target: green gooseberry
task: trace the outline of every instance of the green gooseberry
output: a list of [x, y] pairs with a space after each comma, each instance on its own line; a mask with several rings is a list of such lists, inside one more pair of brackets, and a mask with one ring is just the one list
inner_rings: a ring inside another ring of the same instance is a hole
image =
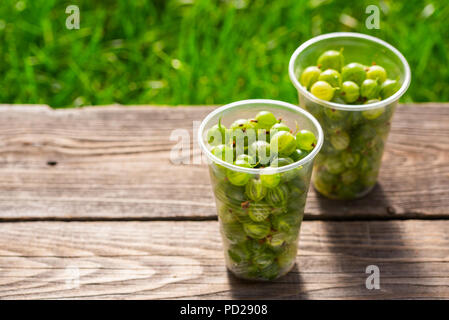
[[296, 141], [294, 136], [289, 132], [284, 131], [280, 131], [275, 134], [275, 135], [271, 137], [270, 144], [270, 149], [274, 154], [278, 154], [281, 156], [287, 156], [293, 152], [296, 148]]
[[369, 69], [366, 71], [366, 75], [367, 79], [379, 80], [380, 83], [383, 83], [387, 78], [387, 74], [384, 68], [378, 65], [374, 65], [367, 68]]
[[212, 155], [213, 155], [221, 160], [231, 163], [233, 162], [234, 155], [234, 151], [232, 147], [225, 145], [221, 144], [214, 147], [211, 150]]
[[359, 97], [360, 95], [360, 91], [359, 87], [355, 82], [351, 81], [344, 81], [342, 85], [342, 90], [341, 88], [340, 94], [343, 99], [346, 103], [352, 103], [356, 101]]
[[221, 205], [218, 212], [218, 215], [221, 221], [226, 224], [229, 223], [237, 222], [238, 221], [230, 208], [226, 205]]
[[325, 161], [324, 164], [327, 170], [332, 174], [339, 174], [345, 170], [345, 166], [342, 160], [337, 156], [330, 156], [332, 157], [328, 157]]
[[360, 160], [360, 154], [352, 152], [346, 151], [342, 153], [341, 157], [344, 164], [347, 168], [352, 168], [356, 167]]
[[282, 167], [290, 164], [294, 162], [293, 161], [291, 158], [287, 157], [277, 157], [275, 158], [274, 158], [270, 165], [271, 167], [276, 168]]
[[337, 150], [343, 150], [347, 148], [349, 146], [350, 142], [350, 138], [348, 134], [344, 131], [338, 131], [340, 132], [336, 133], [330, 137], [330, 141], [333, 147]]
[[[290, 158], [295, 162], [296, 162], [306, 157], [309, 153], [310, 152], [300, 149], [296, 149], [294, 152], [289, 155]], [[297, 140], [298, 142], [298, 137]]]
[[303, 129], [305, 130], [300, 130], [296, 135], [296, 147], [303, 150], [307, 151], [311, 151], [316, 146], [317, 140], [313, 132]]
[[382, 99], [385, 99], [393, 95], [397, 91], [399, 82], [396, 80], [387, 79], [382, 83], [380, 92]]
[[284, 248], [284, 250], [277, 256], [277, 260], [278, 264], [281, 269], [285, 269], [289, 267], [295, 262], [297, 253], [297, 246], [294, 242]]
[[348, 185], [353, 183], [357, 180], [358, 176], [358, 172], [356, 170], [352, 169], [353, 170], [348, 170], [342, 173], [341, 176], [341, 177], [343, 184]]
[[279, 275], [280, 270], [278, 264], [274, 263], [271, 263], [271, 264], [261, 269], [259, 274], [262, 279], [271, 280], [272, 280], [276, 279]]
[[320, 81], [324, 81], [331, 85], [333, 87], [339, 89], [337, 88], [341, 88], [342, 80], [341, 76], [339, 72], [333, 69], [327, 69], [321, 73], [318, 79]]
[[260, 179], [251, 179], [246, 185], [245, 192], [249, 199], [250, 199], [254, 201], [259, 201], [261, 200], [265, 197], [267, 193], [267, 189], [262, 183]]
[[222, 227], [223, 233], [228, 240], [232, 243], [235, 243], [246, 240], [246, 234], [243, 227], [241, 223], [237, 222], [232, 222], [230, 223], [222, 223]]
[[266, 204], [266, 203], [261, 202], [259, 203], [251, 203], [248, 210], [248, 215], [251, 219], [251, 220], [255, 222], [259, 222], [263, 221], [267, 219], [271, 213], [271, 207]]
[[365, 150], [368, 146], [370, 141], [373, 140], [376, 135], [376, 131], [372, 126], [368, 125], [365, 125], [361, 126], [352, 133], [352, 137], [350, 145], [351, 150], [355, 152], [361, 152]]
[[[328, 185], [333, 185], [339, 183], [339, 178], [338, 174], [334, 174], [329, 171], [327, 167], [325, 167], [321, 170], [319, 170], [316, 176], [324, 183]], [[337, 168], [337, 171], [341, 171], [339, 173], [346, 169], [342, 168], [344, 169]]]
[[290, 132], [290, 128], [285, 124], [283, 123], [277, 123], [273, 125], [270, 130], [270, 135], [273, 136], [278, 132], [283, 131]]
[[214, 146], [225, 143], [226, 127], [222, 125], [221, 124], [221, 119], [220, 119], [218, 124], [215, 125], [210, 128], [207, 133], [207, 140], [209, 144], [209, 145]]
[[243, 130], [252, 129], [256, 129], [257, 123], [251, 120], [247, 119], [237, 119], [231, 124], [230, 129], [232, 130], [236, 130], [238, 129]]
[[262, 183], [262, 185], [268, 188], [275, 188], [280, 183], [281, 179], [281, 174], [277, 173], [270, 174], [266, 173], [268, 174], [262, 174], [260, 175], [260, 179]]
[[363, 82], [360, 89], [361, 96], [367, 99], [374, 99], [379, 97], [380, 93], [380, 87], [377, 80], [369, 79], [367, 79], [363, 81]]
[[324, 111], [326, 117], [333, 121], [335, 121], [342, 120], [344, 116], [344, 112], [343, 111], [332, 108], [325, 108]]
[[263, 221], [261, 222], [257, 222], [247, 223], [243, 224], [243, 228], [246, 234], [250, 237], [254, 239], [262, 239], [269, 235], [271, 228], [270, 222], [268, 221]]
[[336, 89], [333, 87], [328, 83], [324, 81], [316, 81], [312, 86], [310, 90], [310, 91], [314, 96], [318, 98], [326, 101], [330, 101], [333, 99], [334, 95]]
[[[240, 186], [236, 186], [229, 183], [228, 182], [223, 190], [225, 199], [229, 201], [230, 203], [239, 205], [243, 202], [249, 199], [246, 196], [244, 188]], [[217, 191], [214, 192], [217, 194]], [[218, 199], [222, 199], [224, 198], [220, 198]]]
[[329, 69], [333, 69], [338, 71], [342, 71], [341, 70], [344, 64], [344, 57], [342, 53], [343, 50], [338, 51], [334, 50], [328, 50], [321, 54], [317, 61], [317, 65], [323, 70]]
[[[307, 189], [305, 185], [301, 186], [293, 185], [289, 185], [289, 199], [293, 199], [298, 198], [304, 195]], [[299, 179], [297, 180], [301, 181], [303, 180]]]
[[245, 209], [241, 207], [241, 203], [239, 206], [234, 206], [233, 212], [236, 217], [237, 220], [242, 224], [248, 223], [252, 223], [253, 221], [249, 216], [248, 212], [249, 210], [250, 209]]
[[297, 214], [288, 213], [284, 214], [276, 215], [272, 216], [272, 222], [273, 228], [277, 231], [279, 231], [287, 233], [292, 232], [299, 229], [301, 222], [302, 217]]
[[256, 116], [255, 121], [256, 119], [257, 124], [257, 128], [262, 129], [269, 131], [272, 126], [278, 122], [274, 115], [271, 112], [267, 111], [260, 111]]
[[251, 252], [246, 244], [248, 242], [244, 241], [239, 243], [231, 245], [229, 249], [228, 250], [228, 254], [231, 259], [232, 260], [237, 263], [248, 261], [251, 259]]
[[272, 251], [268, 250], [261, 250], [257, 252], [253, 256], [252, 260], [253, 264], [257, 266], [259, 268], [264, 268], [268, 266], [274, 262], [272, 261], [276, 258]]
[[279, 249], [281, 249], [283, 245], [291, 239], [291, 235], [290, 237], [288, 233], [280, 232], [276, 231], [278, 232], [274, 232], [268, 237], [267, 238], [267, 243], [271, 249], [272, 248], [275, 251], [279, 251]]
[[259, 163], [259, 164], [264, 165], [268, 164], [270, 162], [270, 158], [271, 144], [263, 140], [259, 140], [254, 142], [249, 146], [248, 150], [248, 154], [253, 157], [256, 157]]
[[[246, 184], [250, 178], [251, 176], [250, 174], [243, 172], [236, 171], [231, 169], [227, 169], [227, 171], [226, 175], [230, 183], [237, 186], [242, 186]], [[250, 164], [243, 160], [236, 160], [234, 164], [241, 167], [247, 168], [251, 168]]]
[[308, 66], [302, 73], [300, 79], [300, 84], [306, 88], [306, 89], [310, 89], [311, 86], [317, 81], [321, 71], [318, 67], [314, 66]]
[[362, 82], [366, 79], [366, 73], [365, 69], [366, 67], [359, 63], [354, 62], [347, 65], [342, 68], [341, 77], [342, 75], [342, 81], [350, 81], [354, 82], [359, 86], [361, 86]]
[[256, 162], [255, 158], [249, 155], [245, 154], [241, 154], [237, 156], [236, 161], [237, 161], [241, 160], [250, 164], [251, 165], [255, 165], [256, 163]]
[[325, 195], [328, 195], [332, 194], [333, 186], [333, 185], [326, 183], [320, 178], [322, 177], [317, 175], [314, 179], [313, 184], [316, 190]]
[[366, 156], [361, 159], [359, 167], [360, 167], [360, 171], [363, 173], [367, 173], [372, 171], [374, 166], [373, 165], [373, 160]]
[[288, 198], [289, 192], [289, 188], [285, 185], [283, 184], [275, 188], [269, 189], [265, 198], [268, 204], [269, 204], [274, 207], [281, 207], [285, 205]]
[[363, 111], [362, 110], [362, 115], [365, 119], [369, 120], [373, 120], [379, 118], [385, 111], [385, 107], [381, 107], [379, 108], [371, 109]]

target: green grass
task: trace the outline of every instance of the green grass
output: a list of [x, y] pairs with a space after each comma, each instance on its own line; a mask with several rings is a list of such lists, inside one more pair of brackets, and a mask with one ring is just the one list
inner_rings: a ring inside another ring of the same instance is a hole
[[[288, 79], [287, 68], [290, 55], [300, 43], [318, 34], [337, 31], [355, 31], [377, 36], [396, 46], [407, 57], [412, 69], [412, 84], [403, 101], [449, 101], [449, 6], [443, 1], [380, 1], [384, 10], [381, 16], [381, 30], [366, 30], [364, 22], [366, 5], [380, 3], [376, 1], [319, 0], [305, 1], [186, 0], [182, 1], [160, 0], [156, 1], [138, 0], [95, 1], [89, 0], [75, 1], [36, 0], [24, 1], [2, 0], [0, 7], [0, 103], [44, 103], [56, 107], [65, 107], [116, 103], [127, 104], [222, 104], [237, 100], [251, 98], [272, 98], [297, 103], [296, 92]], [[81, 30], [69, 30], [65, 28], [65, 6], [76, 3], [81, 9]]]

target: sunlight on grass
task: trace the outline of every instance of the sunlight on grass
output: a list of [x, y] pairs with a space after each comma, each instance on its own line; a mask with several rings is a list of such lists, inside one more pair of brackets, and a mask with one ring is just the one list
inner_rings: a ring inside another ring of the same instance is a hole
[[[103, 1], [75, 1], [81, 12], [81, 27], [78, 31], [65, 29], [65, 7], [71, 3], [65, 1], [47, 0], [14, 1], [3, 0], [0, 5], [0, 103], [44, 103], [56, 107], [65, 107], [95, 104], [222, 104], [237, 100], [251, 98], [272, 98], [297, 103], [296, 93], [288, 78], [287, 67], [290, 56], [296, 47], [306, 40], [318, 34], [337, 31], [353, 31], [366, 33], [382, 38], [397, 47], [407, 57], [412, 69], [412, 84], [403, 101], [449, 101], [449, 95], [449, 7], [441, 1], [356, 1], [334, 0], [290, 1], [211, 0]], [[378, 4], [382, 9], [380, 30], [367, 30], [364, 23], [366, 18], [365, 9], [368, 4]]]

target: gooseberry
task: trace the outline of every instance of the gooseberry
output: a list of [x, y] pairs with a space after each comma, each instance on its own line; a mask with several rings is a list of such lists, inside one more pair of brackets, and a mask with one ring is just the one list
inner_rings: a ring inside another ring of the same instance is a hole
[[280, 185], [280, 186], [268, 190], [266, 197], [266, 199], [267, 203], [268, 203], [274, 207], [279, 207], [284, 206], [288, 197], [289, 191], [288, 187], [285, 185]]
[[248, 215], [251, 219], [252, 220], [256, 222], [260, 222], [266, 220], [271, 213], [271, 209], [267, 204], [263, 203], [252, 203], [249, 208], [248, 211]]
[[243, 224], [243, 228], [246, 234], [250, 237], [254, 239], [262, 239], [269, 235], [271, 227], [269, 221], [264, 221], [260, 222], [256, 222], [248, 223]]
[[316, 145], [317, 141], [317, 140], [313, 132], [304, 129], [299, 131], [296, 135], [296, 147], [303, 150], [308, 151], [312, 150]]
[[380, 92], [382, 99], [385, 99], [391, 96], [397, 91], [398, 87], [398, 81], [389, 79], [387, 79], [382, 83]]
[[362, 98], [363, 97], [367, 99], [374, 99], [379, 97], [380, 91], [380, 87], [377, 80], [369, 79], [365, 79], [362, 84], [360, 90]]
[[309, 66], [311, 67], [308, 67], [303, 71], [301, 75], [300, 80], [301, 85], [308, 89], [317, 81], [321, 71], [318, 67], [314, 66]]
[[327, 82], [329, 84], [333, 87], [336, 88], [340, 88], [342, 83], [342, 79], [340, 73], [337, 71], [333, 69], [327, 69], [321, 73], [318, 79], [318, 80]]
[[344, 131], [340, 131], [331, 136], [330, 140], [333, 147], [337, 150], [342, 150], [346, 149], [349, 145], [350, 141], [350, 138], [348, 134]]
[[[243, 172], [236, 171], [231, 169], [227, 169], [227, 171], [226, 175], [230, 183], [236, 186], [242, 186], [246, 184], [250, 178], [251, 176], [250, 174]], [[246, 168], [251, 168], [251, 165], [247, 162], [243, 160], [236, 160], [234, 164], [241, 167]]]
[[365, 119], [369, 120], [373, 120], [376, 119], [381, 116], [384, 112], [385, 111], [385, 107], [381, 107], [379, 108], [371, 109], [362, 111], [362, 115]]
[[260, 179], [263, 185], [268, 188], [274, 188], [280, 183], [281, 179], [281, 175], [279, 173], [267, 174], [262, 174], [260, 175]]
[[347, 65], [342, 68], [341, 77], [342, 75], [342, 81], [351, 81], [355, 82], [359, 87], [366, 78], [365, 66], [359, 63], [354, 62]]
[[277, 119], [275, 117], [272, 112], [266, 111], [260, 111], [256, 116], [255, 121], [256, 119], [257, 124], [257, 128], [261, 129], [270, 130], [270, 129], [273, 125], [277, 123]]
[[310, 152], [300, 149], [296, 149], [294, 152], [289, 155], [290, 158], [295, 162], [296, 162], [306, 157], [309, 153]]
[[280, 131], [275, 134], [275, 135], [271, 137], [270, 144], [270, 149], [274, 154], [278, 154], [281, 156], [287, 156], [293, 152], [296, 148], [296, 141], [294, 136], [289, 132], [284, 131]]
[[319, 67], [323, 70], [329, 69], [333, 69], [339, 71], [341, 70], [344, 64], [344, 58], [342, 52], [342, 50], [338, 51], [334, 50], [330, 50], [326, 51], [318, 58], [317, 63]]
[[344, 171], [345, 170], [345, 166], [343, 162], [339, 157], [333, 156], [327, 158], [324, 163], [328, 171], [332, 174], [338, 174]]
[[253, 200], [254, 201], [259, 201], [263, 199], [266, 196], [267, 192], [267, 188], [263, 185], [261, 180], [259, 179], [251, 179], [246, 185], [245, 192], [249, 199]]
[[233, 148], [229, 146], [222, 144], [217, 146], [216, 146], [211, 149], [211, 152], [213, 155], [221, 160], [232, 163], [234, 155]]
[[342, 87], [340, 94], [343, 99], [346, 103], [352, 103], [356, 101], [359, 97], [360, 93], [359, 87], [355, 82], [351, 81], [347, 81], [343, 82]]
[[323, 100], [328, 101], [332, 100], [334, 93], [336, 89], [334, 88], [328, 83], [324, 81], [317, 81], [312, 85], [311, 89], [311, 93], [316, 97]]
[[380, 83], [383, 83], [387, 78], [387, 74], [384, 68], [378, 65], [374, 65], [367, 68], [369, 69], [366, 72], [366, 76], [368, 79], [379, 80]]
[[260, 164], [265, 165], [269, 163], [270, 159], [271, 144], [263, 140], [259, 140], [254, 142], [249, 146], [248, 150], [248, 154], [253, 157], [257, 157], [256, 158]]
[[270, 135], [273, 136], [278, 132], [283, 131], [290, 132], [290, 128], [285, 124], [283, 123], [277, 123], [273, 125], [270, 130]]

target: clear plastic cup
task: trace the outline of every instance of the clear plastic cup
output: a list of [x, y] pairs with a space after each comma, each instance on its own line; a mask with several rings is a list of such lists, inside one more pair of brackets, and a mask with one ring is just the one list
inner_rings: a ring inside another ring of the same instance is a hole
[[[311, 39], [301, 45], [292, 55], [289, 65], [289, 75], [292, 82], [298, 91], [300, 106], [308, 111], [318, 119], [324, 131], [324, 143], [321, 151], [315, 162], [312, 179], [315, 189], [325, 196], [334, 199], [352, 199], [361, 197], [369, 193], [376, 183], [381, 162], [382, 155], [389, 131], [392, 117], [399, 98], [406, 92], [411, 80], [411, 74], [409, 66], [403, 55], [396, 49], [387, 43], [377, 38], [363, 34], [342, 32], [321, 35]], [[339, 50], [343, 48], [345, 63], [356, 62], [369, 66], [374, 63], [382, 66], [386, 69], [389, 79], [398, 79], [400, 87], [393, 95], [384, 100], [369, 104], [349, 105], [325, 101], [317, 98], [304, 88], [298, 81], [299, 77], [304, 69], [309, 66], [316, 65], [318, 57], [327, 50]]]
[[[314, 159], [323, 144], [323, 133], [318, 121], [309, 113], [298, 107], [284, 102], [269, 100], [245, 100], [226, 105], [215, 110], [202, 121], [199, 130], [199, 143], [208, 160], [211, 180], [214, 193], [227, 266], [238, 277], [256, 280], [273, 280], [289, 272], [295, 262], [299, 235]], [[263, 110], [271, 112], [291, 128], [300, 128], [312, 131], [317, 139], [317, 144], [307, 156], [298, 161], [282, 167], [244, 168], [219, 159], [210, 152], [211, 147], [208, 143], [207, 134], [209, 129], [220, 121], [227, 127], [237, 119], [253, 119], [258, 112]]]

